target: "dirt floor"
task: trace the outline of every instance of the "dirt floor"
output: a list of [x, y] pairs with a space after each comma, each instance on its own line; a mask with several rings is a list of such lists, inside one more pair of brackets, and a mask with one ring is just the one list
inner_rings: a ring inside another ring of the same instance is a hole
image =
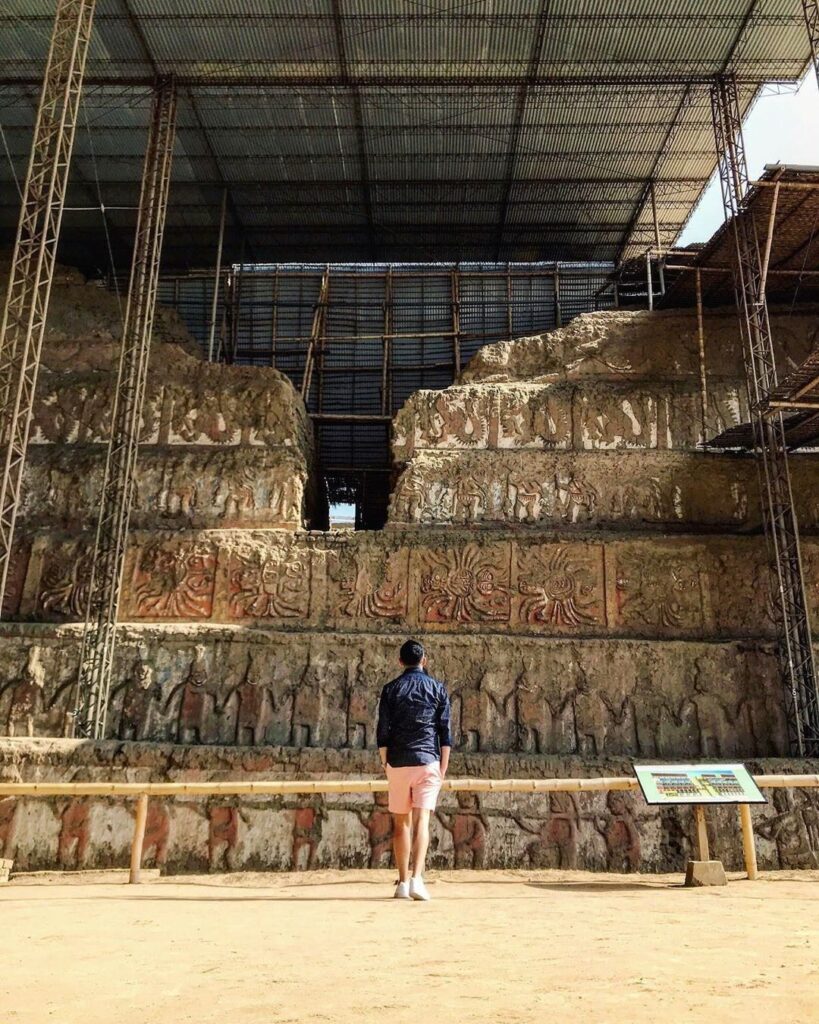
[[392, 1024], [421, 1021], [494, 1022], [505, 1024], [556, 1019], [583, 1022], [673, 1022], [818, 1024], [819, 1008], [819, 872], [774, 873], [752, 883], [735, 875], [725, 889], [684, 890], [679, 877], [594, 875], [562, 872], [435, 872], [427, 877], [434, 900], [428, 904], [391, 901], [393, 872], [348, 871], [287, 875], [239, 875], [153, 879], [140, 886], [123, 885], [123, 875], [21, 877], [0, 888], [3, 953], [0, 974], [0, 1021], [33, 1024], [48, 1021], [118, 1024], [197, 1022], [346, 1022]]

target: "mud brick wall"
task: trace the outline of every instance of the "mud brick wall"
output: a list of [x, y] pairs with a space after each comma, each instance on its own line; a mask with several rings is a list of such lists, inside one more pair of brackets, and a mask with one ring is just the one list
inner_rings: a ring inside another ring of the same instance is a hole
[[[431, 820], [430, 867], [492, 867], [575, 868], [616, 871], [680, 871], [695, 851], [695, 826], [690, 808], [648, 808], [638, 794], [446, 794]], [[171, 873], [233, 870], [295, 870], [328, 866], [385, 867], [390, 864], [391, 822], [383, 793], [322, 797], [221, 797], [150, 800], [143, 862]], [[116, 779], [131, 781], [195, 781], [263, 778], [372, 776], [373, 756], [355, 752], [299, 751], [277, 747], [209, 748], [146, 744], [0, 740], [0, 778], [9, 781], [85, 781]], [[79, 798], [0, 798], [0, 857], [14, 858], [15, 869], [126, 867], [133, 830], [134, 801]], [[769, 804], [752, 809], [758, 854], [762, 869], [818, 867], [819, 793], [808, 791], [772, 791]], [[453, 759], [453, 774], [474, 777], [562, 777], [631, 774], [630, 761], [508, 755], [458, 756]], [[741, 869], [741, 840], [736, 808], [712, 808], [707, 812], [712, 850], [731, 869]], [[795, 761], [756, 760], [749, 767], [761, 773], [806, 771], [811, 766]]]

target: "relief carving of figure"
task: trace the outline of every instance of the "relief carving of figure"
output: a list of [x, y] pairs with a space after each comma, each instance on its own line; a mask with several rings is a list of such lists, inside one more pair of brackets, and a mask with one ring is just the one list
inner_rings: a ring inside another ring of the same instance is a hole
[[428, 551], [425, 558], [427, 571], [422, 575], [420, 586], [423, 621], [431, 623], [462, 623], [496, 621], [508, 621], [510, 612], [510, 596], [505, 552], [483, 548], [476, 544], [468, 544], [463, 547]]
[[132, 590], [135, 615], [142, 618], [195, 619], [209, 618], [212, 612], [213, 593], [215, 580], [216, 550], [212, 544], [199, 542], [183, 543], [167, 548], [160, 541], [148, 545], [139, 552]]
[[202, 388], [195, 391], [187, 387], [180, 386], [169, 390], [173, 401], [170, 426], [172, 438], [176, 438], [178, 443], [201, 443], [203, 437], [215, 444], [230, 443], [236, 433], [235, 414], [235, 397], [231, 393], [215, 388]]
[[157, 499], [157, 508], [160, 513], [171, 515], [182, 515], [189, 518], [195, 514], [197, 505], [198, 489], [195, 471], [183, 463], [164, 470], [161, 487]]
[[635, 872], [639, 870], [641, 859], [641, 845], [639, 833], [628, 796], [622, 792], [610, 791], [606, 801], [607, 813], [605, 817], [595, 819], [595, 827], [606, 843], [607, 871], [621, 873]]
[[551, 514], [550, 503], [544, 500], [544, 493], [542, 484], [539, 480], [511, 475], [508, 480], [506, 501], [504, 510], [507, 518], [517, 522], [523, 522], [534, 523]]
[[16, 853], [16, 823], [18, 802], [14, 797], [0, 799], [0, 858], [14, 860]]
[[214, 488], [212, 500], [214, 507], [218, 509], [221, 517], [226, 520], [238, 520], [244, 517], [256, 508], [255, 489], [257, 474], [250, 466], [244, 465], [234, 474], [225, 474], [220, 477]]
[[489, 830], [489, 823], [481, 808], [478, 794], [466, 792], [456, 792], [458, 810], [452, 814], [439, 810], [437, 816], [442, 825], [452, 836], [455, 868], [480, 869], [484, 867], [486, 852], [486, 841]]
[[32, 646], [29, 650], [26, 662], [18, 678], [11, 681], [0, 689], [0, 697], [7, 690], [12, 691], [6, 719], [6, 732], [8, 736], [23, 735], [29, 737], [34, 737], [37, 719], [53, 705], [45, 699], [45, 670], [41, 661], [41, 652], [39, 646]]
[[57, 806], [57, 811], [60, 822], [57, 855], [61, 868], [82, 868], [85, 864], [90, 842], [90, 818], [91, 804], [86, 798], [74, 798]]
[[309, 554], [295, 550], [271, 552], [253, 550], [247, 554], [235, 553], [231, 556], [229, 578], [229, 606], [231, 615], [235, 618], [306, 618], [309, 610], [310, 565]]
[[272, 483], [268, 505], [273, 514], [280, 519], [289, 523], [300, 524], [303, 518], [302, 513], [306, 480], [304, 473], [300, 472], [290, 472], [284, 480], [277, 479]]
[[204, 645], [197, 645], [194, 657], [184, 680], [170, 691], [163, 710], [167, 714], [173, 702], [179, 697], [176, 714], [177, 718], [176, 741], [182, 743], [205, 743], [210, 709], [215, 707], [215, 697], [208, 686], [209, 676], [206, 660], [206, 651]]
[[599, 602], [597, 592], [599, 582], [591, 568], [574, 560], [568, 548], [538, 549], [533, 547], [518, 550], [518, 589], [522, 597], [520, 605], [520, 621], [531, 625], [546, 624], [561, 627], [578, 627], [599, 623], [600, 614], [596, 607]]
[[577, 865], [577, 841], [580, 818], [576, 799], [572, 793], [549, 793], [549, 817], [535, 825], [530, 824], [526, 819], [515, 817], [516, 822], [522, 830], [537, 837], [534, 841], [529, 843], [525, 849], [530, 868], [542, 868], [574, 869]]
[[754, 822], [755, 831], [762, 837], [775, 844], [779, 867], [794, 869], [814, 869], [819, 867], [819, 812], [811, 800], [810, 791], [795, 791], [774, 789], [772, 802], [775, 814], [762, 816]]
[[466, 475], [459, 475], [454, 490], [452, 510], [452, 521], [466, 523], [480, 521], [486, 512], [488, 498], [487, 489], [474, 476]]
[[222, 703], [215, 708], [217, 714], [224, 714], [227, 705], [235, 699], [236, 705], [235, 728], [234, 742], [238, 745], [260, 745], [264, 743], [265, 733], [271, 719], [271, 712], [274, 698], [269, 688], [263, 685], [256, 679], [252, 656], [249, 655], [246, 669], [243, 678], [228, 693]]
[[[318, 846], [322, 839], [323, 823], [327, 818], [327, 813], [321, 801], [314, 798], [293, 810], [293, 827], [291, 857], [292, 870], [299, 870], [303, 867], [308, 870], [312, 869], [315, 865]], [[302, 865], [302, 850], [307, 850], [306, 862]]]
[[251, 819], [243, 808], [239, 797], [234, 797], [227, 800], [214, 798], [207, 801], [203, 809], [208, 825], [207, 849], [208, 853], [208, 869], [212, 872], [234, 871], [239, 866], [241, 850], [240, 837], [240, 823], [248, 825]]
[[555, 487], [557, 511], [562, 519], [567, 522], [576, 523], [582, 520], [593, 520], [598, 502], [598, 492], [591, 484], [587, 483], [582, 475], [572, 471], [555, 473]]
[[146, 659], [144, 652], [140, 650], [124, 683], [114, 690], [113, 696], [123, 693], [118, 733], [120, 740], [144, 740], [150, 738], [153, 724], [152, 719], [155, 710], [159, 710], [162, 694], [161, 685], [155, 681], [153, 669]]
[[373, 808], [368, 812], [358, 811], [357, 815], [367, 832], [370, 851], [368, 866], [372, 868], [389, 867], [392, 853], [393, 821], [388, 808], [388, 794], [384, 792], [375, 792], [373, 796]]

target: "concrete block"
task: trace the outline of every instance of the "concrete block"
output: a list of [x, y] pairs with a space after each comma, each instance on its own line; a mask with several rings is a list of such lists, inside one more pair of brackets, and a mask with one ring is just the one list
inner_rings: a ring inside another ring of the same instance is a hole
[[728, 883], [722, 862], [718, 860], [698, 861], [692, 861], [687, 863], [685, 882], [685, 887], [723, 886]]

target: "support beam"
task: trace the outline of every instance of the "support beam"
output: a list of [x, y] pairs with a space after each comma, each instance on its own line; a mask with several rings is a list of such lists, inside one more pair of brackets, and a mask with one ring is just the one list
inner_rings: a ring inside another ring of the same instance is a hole
[[776, 359], [763, 283], [763, 263], [754, 219], [746, 206], [749, 177], [741, 123], [741, 115], [736, 79], [730, 74], [718, 77], [710, 90], [718, 166], [726, 221], [734, 249], [733, 277], [741, 332], [743, 339], [753, 428], [762, 488], [762, 514], [776, 581], [772, 596], [779, 632], [779, 651], [785, 689], [786, 712], [791, 749], [797, 756], [819, 756], [819, 699], [803, 574], [798, 524], [793, 502], [785, 428], [781, 413], [765, 416], [765, 408], [772, 391], [777, 387]]
[[811, 52], [811, 58], [818, 83], [819, 81], [819, 0], [802, 0], [802, 6]]
[[98, 739], [105, 735], [119, 605], [152, 332], [175, 133], [177, 97], [174, 79], [166, 78], [157, 82], [144, 167], [134, 250], [117, 380], [113, 402], [111, 436], [108, 446], [77, 683], [76, 731], [86, 737]]
[[34, 134], [9, 278], [0, 337], [0, 442], [4, 447], [0, 488], [0, 603], [5, 590], [19, 505], [39, 366], [85, 66], [96, 0], [58, 0]]

